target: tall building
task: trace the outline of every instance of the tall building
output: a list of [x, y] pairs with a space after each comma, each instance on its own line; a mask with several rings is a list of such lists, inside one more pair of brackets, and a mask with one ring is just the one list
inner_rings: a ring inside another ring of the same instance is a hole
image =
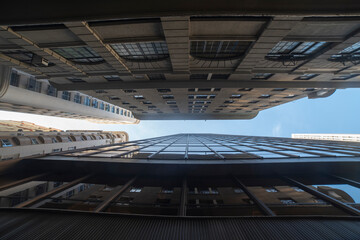
[[8, 160], [18, 160], [26, 157], [41, 156], [48, 154], [59, 152], [69, 151], [77, 149], [81, 149], [125, 142], [129, 140], [128, 133], [121, 131], [77, 130], [62, 131], [57, 129], [43, 127], [28, 122], [10, 121], [0, 121], [0, 163], [4, 163]]
[[[280, 14], [270, 11], [244, 13], [245, 9], [236, 8], [240, 4], [233, 2], [234, 10], [222, 10], [225, 6], [219, 7], [219, 11], [184, 11], [185, 6], [166, 11], [157, 10], [167, 7], [155, 5], [159, 8], [148, 7], [155, 11], [146, 15], [134, 6], [129, 6], [130, 12], [116, 14], [110, 10], [111, 6], [115, 9], [122, 8], [114, 3], [108, 5], [98, 17], [90, 14], [61, 13], [68, 16], [51, 18], [44, 13], [42, 19], [11, 21], [11, 16], [4, 23], [0, 33], [0, 64], [27, 72], [38, 79], [48, 79], [54, 88], [60, 91], [79, 91], [132, 111], [136, 119], [249, 119], [255, 117], [259, 111], [302, 98], [316, 98], [330, 96], [338, 88], [360, 87], [360, 80], [358, 60], [360, 48], [359, 35], [360, 25], [358, 15], [339, 16], [334, 7], [325, 15], [310, 8], [301, 13], [297, 11]], [[192, 9], [197, 9], [195, 2]], [[47, 7], [37, 6], [42, 9]]]
[[41, 238], [63, 238], [148, 239], [324, 239], [358, 239], [360, 226], [360, 177], [360, 148], [357, 143], [345, 142], [328, 142], [313, 140], [209, 134], [179, 134], [174, 135], [121, 143], [54, 154], [40, 158], [32, 157], [18, 162], [3, 172], [0, 187], [1, 220], [0, 233], [8, 238], [37, 236]]
[[2, 76], [0, 80], [0, 110], [11, 111], [44, 115], [88, 120], [93, 122], [102, 123], [138, 124], [139, 120], [135, 118], [131, 111], [118, 106], [90, 96], [76, 91], [59, 91], [55, 88], [46, 80], [39, 80], [30, 75], [20, 71], [13, 69], [2, 67], [0, 75]]
[[318, 140], [337, 141], [341, 141], [356, 142], [360, 142], [360, 134], [304, 134], [298, 133], [300, 134], [292, 134], [292, 138], [299, 139], [311, 139]]

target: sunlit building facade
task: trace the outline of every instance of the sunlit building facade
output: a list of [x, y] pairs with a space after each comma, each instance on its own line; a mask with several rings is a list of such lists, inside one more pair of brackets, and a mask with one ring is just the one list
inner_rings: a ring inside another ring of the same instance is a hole
[[317, 140], [336, 141], [341, 141], [356, 142], [360, 142], [360, 134], [304, 134], [299, 133], [295, 134], [292, 134], [292, 138], [299, 139], [310, 139]]

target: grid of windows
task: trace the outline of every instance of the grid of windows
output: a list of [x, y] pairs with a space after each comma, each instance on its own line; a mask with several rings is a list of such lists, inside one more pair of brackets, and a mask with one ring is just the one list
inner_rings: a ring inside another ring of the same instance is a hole
[[[334, 142], [323, 142], [314, 140], [282, 139], [284, 138], [263, 137], [205, 134], [179, 134], [158, 138], [132, 142], [129, 146], [125, 143], [118, 144], [119, 150], [115, 150], [112, 148], [100, 148], [98, 152], [87, 154], [87, 156], [123, 157], [128, 158], [140, 159], [144, 158], [173, 160], [192, 159], [210, 159], [214, 160], [219, 159], [225, 160], [248, 159], [287, 159], [292, 158], [298, 162], [299, 157], [306, 158], [333, 157], [360, 156], [360, 147], [355, 144]], [[87, 150], [78, 150], [78, 152], [67, 154], [70, 156], [81, 156]], [[273, 192], [279, 190], [272, 186], [270, 187], [265, 187], [266, 191]], [[201, 111], [202, 107], [200, 104], [196, 111]], [[135, 148], [136, 154], [129, 155], [129, 153], [133, 153]]]
[[54, 87], [50, 85], [48, 85], [47, 94], [48, 95], [50, 96], [57, 97], [57, 89]]
[[157, 61], [165, 59], [169, 57], [168, 49], [166, 42], [142, 42], [140, 43], [121, 43], [111, 44], [112, 48], [116, 51], [119, 56], [129, 61], [136, 61], [140, 62], [153, 61]]
[[281, 41], [276, 44], [266, 56], [265, 59], [273, 61], [286, 61], [301, 60], [305, 60], [307, 59], [316, 53], [320, 50], [324, 48], [327, 44], [326, 42], [297, 42]]
[[41, 84], [42, 86], [41, 82], [36, 81], [36, 79], [32, 78], [31, 77], [28, 81], [27, 88], [29, 90], [37, 92], [41, 92]]
[[18, 87], [19, 85], [20, 75], [16, 72], [12, 72], [11, 75], [10, 81], [10, 85]]
[[63, 91], [62, 94], [62, 99], [67, 100], [71, 101], [70, 100], [70, 96], [71, 96], [70, 92], [66, 91]]
[[77, 92], [74, 96], [74, 101], [75, 103], [79, 103], [80, 104], [82, 99], [81, 95], [78, 93]]
[[345, 62], [351, 62], [356, 65], [357, 64], [359, 63], [360, 59], [360, 42], [358, 42], [344, 49], [337, 54], [331, 56], [328, 60], [330, 61], [341, 62], [345, 64]]
[[246, 51], [250, 46], [251, 42], [241, 41], [192, 41], [191, 44], [190, 55], [196, 59], [209, 60], [230, 60], [239, 58], [244, 55]]
[[64, 48], [57, 48], [51, 49], [55, 52], [65, 58], [75, 63], [80, 64], [96, 64], [103, 63], [104, 61], [105, 60], [89, 47], [66, 47]]

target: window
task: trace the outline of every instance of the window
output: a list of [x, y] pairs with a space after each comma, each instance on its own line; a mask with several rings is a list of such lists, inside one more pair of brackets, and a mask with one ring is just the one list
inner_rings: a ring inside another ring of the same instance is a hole
[[57, 143], [58, 141], [57, 142], [56, 138], [51, 138], [52, 142], [53, 143]]
[[70, 137], [66, 137], [68, 138], [68, 142], [73, 142], [72, 138]]
[[330, 80], [346, 80], [359, 76], [360, 74], [349, 74], [345, 75], [342, 75], [336, 76]]
[[237, 91], [250, 91], [254, 88], [241, 88]]
[[229, 78], [230, 74], [212, 74], [211, 79], [226, 80]]
[[41, 82], [36, 81], [36, 79], [31, 77], [28, 81], [27, 89], [33, 91], [37, 92], [41, 92]]
[[270, 187], [265, 189], [266, 191], [266, 192], [272, 193], [274, 192], [278, 192], [278, 190], [276, 188]]
[[304, 190], [300, 189], [302, 188], [296, 187], [290, 187], [297, 192], [304, 192]]
[[0, 139], [2, 147], [12, 147], [13, 146], [9, 139]]
[[110, 106], [111, 105], [107, 104], [105, 106], [105, 111], [109, 111], [108, 112], [110, 111]]
[[74, 96], [74, 102], [77, 103], [81, 104], [81, 100], [82, 98], [79, 93], [76, 93]]
[[67, 91], [63, 91], [62, 94], [62, 99], [70, 101], [70, 95], [71, 97], [70, 92]]
[[288, 94], [290, 95], [283, 97], [286, 98], [293, 98], [297, 96], [293, 94]]
[[242, 95], [240, 94], [232, 94], [230, 98], [233, 99], [237, 99], [241, 98]]
[[309, 80], [319, 75], [320, 74], [304, 74], [294, 79], [295, 80]]
[[134, 93], [137, 91], [133, 89], [124, 89], [123, 91], [126, 93]]
[[52, 152], [61, 152], [62, 151], [61, 147], [60, 149], [52, 149]]
[[67, 77], [67, 79], [74, 83], [87, 82], [79, 78], [73, 77]]
[[176, 104], [176, 101], [166, 101], [167, 104]]
[[271, 91], [283, 91], [287, 89], [285, 88], [276, 88]]
[[103, 102], [101, 102], [100, 105], [100, 109], [103, 110], [104, 110], [104, 106], [105, 106]]
[[90, 106], [91, 102], [90, 98], [87, 96], [84, 98], [84, 105], [89, 106]]
[[234, 188], [234, 192], [238, 194], [243, 193], [244, 193], [243, 189], [239, 188]]
[[57, 97], [57, 89], [54, 87], [50, 85], [48, 85], [47, 94], [48, 95], [50, 96]]
[[281, 198], [283, 199], [278, 199], [280, 200], [282, 204], [287, 205], [289, 205], [296, 204], [296, 203], [293, 199], [289, 198]]
[[36, 140], [38, 139], [32, 138], [31, 139], [32, 144], [38, 144], [40, 143]]
[[130, 190], [131, 193], [140, 193], [142, 190], [142, 188], [136, 187], [132, 187]]
[[115, 113], [115, 107], [113, 105], [111, 108], [111, 112], [114, 113]]
[[234, 100], [227, 100], [223, 102], [225, 103], [223, 104], [230, 104], [234, 103]]
[[134, 95], [134, 98], [138, 100], [141, 99], [145, 99], [143, 95]]
[[259, 73], [255, 74], [252, 78], [254, 80], [258, 80], [256, 79], [262, 80], [266, 80], [273, 76], [275, 74], [269, 73]]
[[73, 188], [73, 190], [66, 192], [66, 198], [70, 198], [71, 197], [75, 194], [75, 190]]
[[165, 99], [174, 99], [174, 96], [172, 95], [162, 95], [162, 98]]
[[152, 102], [148, 101], [142, 101], [143, 104], [148, 105], [152, 104]]
[[147, 74], [147, 75], [150, 81], [151, 80], [166, 80], [165, 75], [163, 74]]
[[122, 79], [117, 75], [107, 75], [103, 77], [105, 78], [105, 79], [109, 81], [122, 81]]
[[92, 107], [94, 108], [98, 108], [98, 101], [96, 99], [92, 99]]
[[272, 96], [268, 94], [264, 94], [259, 97], [259, 98], [266, 99], [264, 98], [269, 98]]
[[347, 62], [350, 62], [354, 64], [354, 65], [359, 64], [360, 56], [360, 42], [358, 42], [344, 49], [337, 54], [331, 56], [328, 60], [331, 61], [336, 62], [340, 62], [344, 64]]
[[103, 90], [95, 90], [95, 93], [101, 94], [102, 93], [107, 93], [107, 91]]
[[285, 65], [286, 61], [290, 65], [295, 65], [296, 61], [308, 59], [326, 46], [328, 44], [325, 42], [297, 42], [281, 41], [275, 45], [272, 49], [265, 57], [266, 60], [275, 61], [281, 61]]
[[18, 87], [19, 85], [20, 75], [16, 72], [13, 71], [11, 74], [10, 83], [10, 85]]
[[166, 93], [171, 92], [171, 89], [157, 89], [158, 92], [162, 93]]
[[2, 53], [4, 54], [19, 61], [33, 66], [40, 67], [50, 67], [56, 65], [53, 63], [51, 63], [47, 60], [40, 56], [33, 53], [29, 51], [23, 50], [7, 50]]
[[55, 52], [68, 60], [78, 64], [96, 64], [103, 63], [104, 59], [95, 52], [89, 47], [66, 47], [64, 48], [57, 48], [51, 49]]
[[152, 61], [157, 61], [165, 59], [169, 57], [168, 49], [166, 42], [163, 41], [159, 42], [151, 42], [129, 43], [121, 43], [111, 44], [111, 46], [116, 52], [119, 56], [129, 61], [141, 62]]
[[168, 194], [172, 194], [174, 192], [173, 188], [162, 188], [161, 191], [161, 193]]
[[243, 41], [191, 41], [190, 54], [193, 58], [205, 60], [230, 60], [239, 58], [245, 53], [249, 46], [250, 46], [251, 42]]

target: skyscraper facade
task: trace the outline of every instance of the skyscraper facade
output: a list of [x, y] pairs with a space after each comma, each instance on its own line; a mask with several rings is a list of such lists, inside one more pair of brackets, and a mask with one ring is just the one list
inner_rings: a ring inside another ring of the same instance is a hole
[[[46, 236], [57, 237], [71, 236], [71, 229], [84, 237], [90, 237], [90, 232], [101, 233], [106, 237], [125, 236], [132, 238], [199, 238], [216, 239], [221, 235], [225, 240], [235, 234], [244, 238], [267, 238], [276, 236], [277, 239], [305, 238], [315, 234], [319, 240], [334, 236], [347, 239], [356, 239], [360, 224], [360, 186], [358, 173], [360, 166], [360, 147], [355, 143], [326, 142], [313, 140], [208, 134], [180, 134], [75, 150], [68, 152], [52, 154], [41, 158], [28, 158], [12, 166], [3, 174], [5, 182], [0, 187], [1, 206], [5, 214], [0, 219], [6, 221], [16, 217], [21, 219], [27, 216], [35, 219], [33, 223], [54, 229], [62, 228], [64, 231], [48, 230]], [[31, 233], [38, 234], [40, 227], [33, 229], [15, 220], [17, 224], [14, 231], [9, 233], [9, 237], [16, 233], [24, 237]], [[14, 174], [15, 179], [5, 181], [10, 176], [6, 173]], [[99, 230], [104, 223], [108, 230]], [[71, 218], [77, 220], [72, 223], [67, 221]], [[57, 218], [59, 222], [52, 222], [52, 218]], [[9, 229], [4, 226], [0, 230]]]

